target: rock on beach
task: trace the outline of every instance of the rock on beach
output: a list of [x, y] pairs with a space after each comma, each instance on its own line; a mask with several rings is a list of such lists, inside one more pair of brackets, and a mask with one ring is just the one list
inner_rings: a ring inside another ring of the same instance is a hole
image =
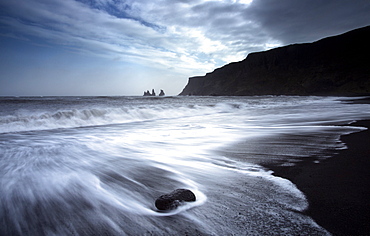
[[196, 197], [192, 191], [187, 189], [177, 189], [172, 192], [168, 194], [161, 195], [160, 197], [156, 199], [155, 204], [156, 208], [160, 210], [171, 210], [176, 208], [184, 202], [192, 202], [196, 200]]

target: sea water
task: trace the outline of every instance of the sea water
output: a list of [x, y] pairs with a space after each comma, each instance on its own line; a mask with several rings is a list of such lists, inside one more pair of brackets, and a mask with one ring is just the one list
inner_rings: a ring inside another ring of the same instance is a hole
[[[325, 235], [329, 233], [302, 212], [309, 206], [303, 193], [290, 181], [273, 175], [263, 164], [290, 165], [309, 157], [318, 164], [332, 152], [347, 147], [339, 139], [340, 135], [361, 131], [362, 127], [347, 126], [353, 121], [370, 118], [370, 108], [368, 104], [351, 104], [347, 98], [331, 97], [304, 97], [265, 96], [261, 97], [19, 97], [0, 97], [0, 235], [283, 235]], [[195, 193], [197, 200], [183, 205], [173, 211], [163, 212], [156, 210], [154, 203], [156, 198], [178, 188], [187, 188]]]

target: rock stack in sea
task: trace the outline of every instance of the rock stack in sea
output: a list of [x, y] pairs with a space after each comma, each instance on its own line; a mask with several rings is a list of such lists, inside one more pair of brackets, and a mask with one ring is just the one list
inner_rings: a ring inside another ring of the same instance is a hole
[[[145, 91], [144, 92], [143, 96], [156, 96], [155, 90], [153, 88], [151, 93], [149, 90]], [[163, 90], [161, 88], [159, 95], [160, 96], [165, 96], [165, 94]]]
[[163, 90], [161, 88], [159, 95], [160, 96], [165, 96], [165, 94]]

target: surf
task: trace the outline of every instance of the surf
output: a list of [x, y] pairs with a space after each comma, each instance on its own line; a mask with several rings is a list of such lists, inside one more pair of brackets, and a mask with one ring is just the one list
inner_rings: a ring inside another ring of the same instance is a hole
[[[271, 172], [260, 165], [265, 161], [276, 161], [291, 165], [308, 156], [316, 155], [321, 158], [324, 150], [345, 148], [338, 138], [341, 134], [355, 132], [362, 128], [339, 125], [370, 116], [366, 105], [348, 106], [338, 98], [304, 97], [181, 97], [153, 99], [134, 97], [100, 97], [12, 98], [11, 102], [5, 99], [0, 105], [0, 220], [7, 223], [0, 234], [107, 234], [119, 235], [148, 234], [175, 235], [185, 231], [191, 234], [253, 234], [257, 232], [261, 234], [272, 232], [285, 233], [284, 229], [294, 233], [305, 232], [325, 234], [325, 230], [316, 225], [310, 218], [300, 213], [307, 208], [307, 199], [290, 181], [273, 176]], [[179, 188], [191, 189], [196, 196], [197, 201], [187, 203], [170, 212], [158, 212], [154, 201], [163, 194]], [[266, 230], [265, 220], [271, 227]]]

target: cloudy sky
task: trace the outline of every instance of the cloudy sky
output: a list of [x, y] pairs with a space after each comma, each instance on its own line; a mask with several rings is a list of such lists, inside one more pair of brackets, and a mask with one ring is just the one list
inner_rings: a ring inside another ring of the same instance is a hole
[[175, 95], [181, 92], [190, 76], [202, 75], [228, 63], [244, 59], [249, 53], [295, 43], [312, 42], [325, 37], [342, 33], [360, 27], [370, 25], [370, 0], [365, 0], [0, 0], [0, 96], [59, 95], [142, 95], [143, 91], [154, 88], [155, 90], [164, 89], [168, 95]]

